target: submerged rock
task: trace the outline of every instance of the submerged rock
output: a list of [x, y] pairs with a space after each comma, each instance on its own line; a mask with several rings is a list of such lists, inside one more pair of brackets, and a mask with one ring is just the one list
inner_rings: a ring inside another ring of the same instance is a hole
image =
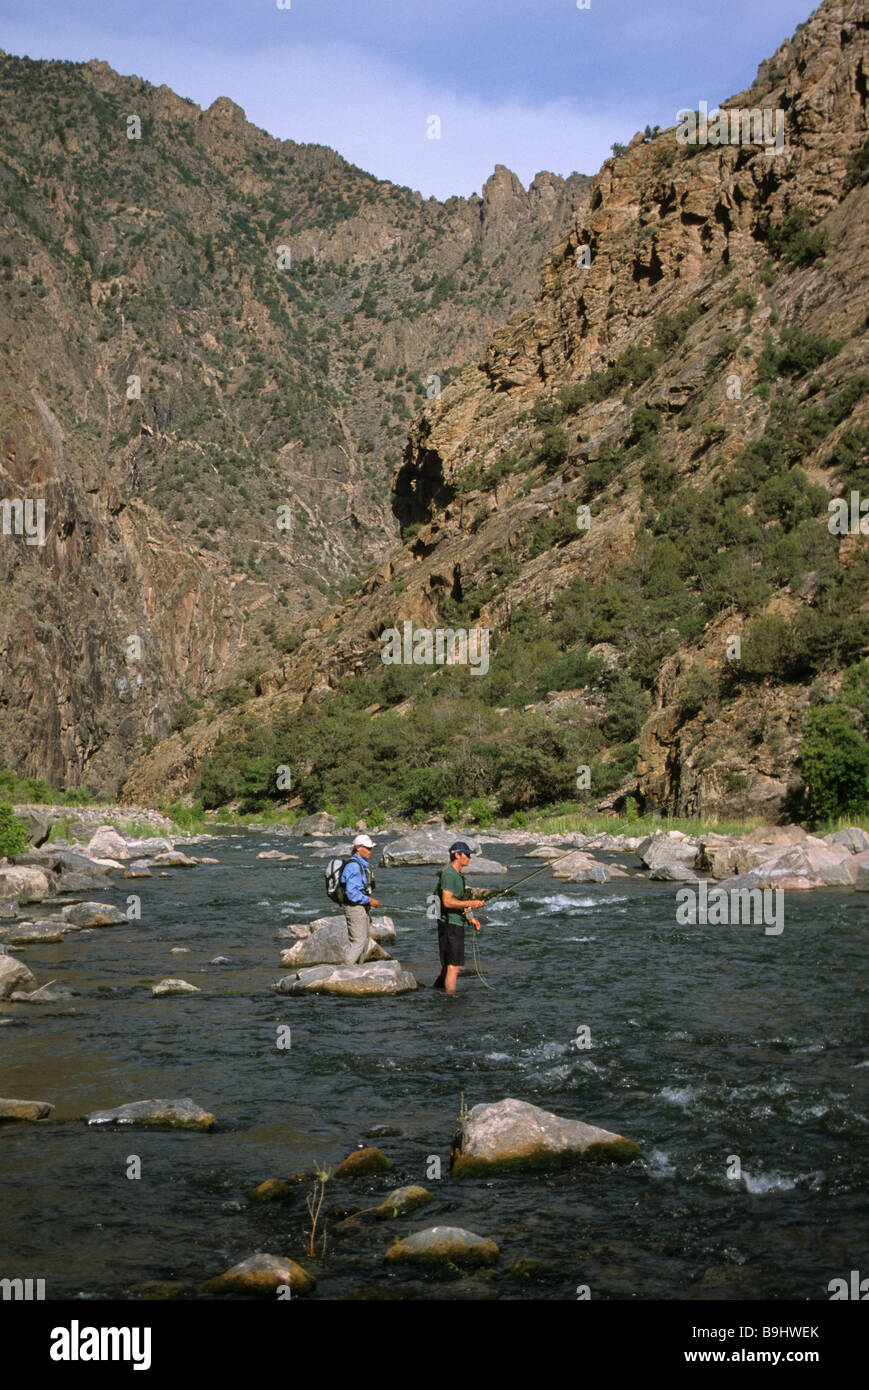
[[24, 963], [5, 953], [0, 953], [0, 999], [5, 998], [21, 987], [36, 986], [36, 978], [33, 973]]
[[47, 1005], [60, 1002], [64, 1002], [75, 997], [71, 991], [64, 989], [53, 990], [43, 987], [38, 990], [31, 992], [16, 990], [10, 995], [10, 1002], [16, 1003], [41, 1004]]
[[419, 988], [413, 975], [395, 960], [365, 965], [343, 966], [322, 965], [304, 969], [293, 975], [284, 976], [273, 985], [275, 991], [283, 994], [326, 993], [356, 997], [394, 995], [413, 991]]
[[285, 853], [279, 850], [265, 850], [258, 853], [256, 857], [258, 859], [274, 860], [279, 862], [292, 861], [298, 861], [299, 856]]
[[423, 1187], [419, 1185], [410, 1185], [394, 1190], [377, 1209], [376, 1215], [380, 1220], [391, 1219], [406, 1215], [436, 1200], [434, 1196]]
[[198, 862], [196, 858], [188, 856], [176, 850], [168, 850], [154, 856], [151, 861], [152, 865], [163, 868], [172, 867], [196, 867]]
[[392, 1166], [390, 1161], [382, 1151], [375, 1147], [367, 1147], [355, 1151], [348, 1155], [337, 1167], [334, 1174], [335, 1179], [348, 1179], [388, 1171]]
[[266, 1203], [276, 1201], [286, 1200], [297, 1195], [297, 1190], [290, 1184], [285, 1181], [277, 1179], [269, 1179], [262, 1182], [248, 1194], [248, 1200], [253, 1203]]
[[165, 1127], [198, 1130], [211, 1130], [214, 1125], [214, 1114], [205, 1111], [189, 1097], [178, 1099], [156, 1099], [124, 1104], [117, 1108], [92, 1112], [85, 1117], [88, 1125], [123, 1125]]
[[0, 1121], [8, 1121], [17, 1120], [34, 1122], [49, 1118], [54, 1109], [54, 1104], [42, 1101], [6, 1098], [0, 1098]]
[[196, 992], [202, 992], [196, 987], [182, 979], [174, 978], [166, 978], [151, 988], [152, 996], [159, 997], [182, 994], [190, 994]]
[[508, 1098], [496, 1103], [476, 1105], [468, 1114], [453, 1144], [452, 1171], [456, 1177], [511, 1170], [528, 1170], [571, 1165], [584, 1162], [629, 1162], [640, 1154], [639, 1146], [630, 1139], [583, 1122], [562, 1118], [524, 1101]]
[[497, 1244], [493, 1241], [461, 1228], [445, 1226], [436, 1226], [409, 1235], [393, 1244], [383, 1257], [389, 1263], [487, 1265], [496, 1264], [500, 1254]]
[[210, 1280], [202, 1286], [204, 1292], [215, 1294], [230, 1293], [273, 1297], [280, 1288], [288, 1288], [293, 1296], [304, 1296], [316, 1289], [316, 1278], [294, 1261], [264, 1253], [258, 1253], [250, 1256], [224, 1273]]

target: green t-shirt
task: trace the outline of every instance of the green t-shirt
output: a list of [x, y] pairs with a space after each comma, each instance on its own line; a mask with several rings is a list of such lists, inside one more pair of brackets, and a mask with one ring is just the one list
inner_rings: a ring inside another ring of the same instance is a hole
[[441, 899], [441, 920], [455, 926], [462, 925], [466, 921], [463, 909], [444, 909], [442, 895], [444, 890], [451, 892], [455, 898], [465, 901], [471, 898], [463, 876], [450, 865], [440, 873], [438, 880], [438, 892]]

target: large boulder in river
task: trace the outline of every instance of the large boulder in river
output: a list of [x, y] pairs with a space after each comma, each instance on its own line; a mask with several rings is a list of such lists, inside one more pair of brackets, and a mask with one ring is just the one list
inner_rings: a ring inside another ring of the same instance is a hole
[[635, 1141], [583, 1122], [562, 1118], [524, 1101], [508, 1098], [496, 1103], [476, 1105], [467, 1115], [453, 1144], [452, 1171], [455, 1176], [471, 1176], [493, 1172], [570, 1166], [580, 1163], [623, 1163], [631, 1161], [641, 1153]]
[[552, 871], [553, 877], [573, 882], [587, 882], [606, 883], [610, 877], [610, 873], [607, 867], [583, 851], [577, 850], [561, 858], [561, 862], [554, 867]]
[[[280, 961], [282, 967], [291, 968], [324, 964], [346, 964], [350, 947], [350, 940], [346, 923], [343, 917], [326, 921], [318, 929], [281, 952]], [[376, 940], [371, 938], [363, 962], [382, 960], [390, 958]]]
[[0, 867], [0, 896], [24, 903], [44, 900], [52, 891], [52, 882], [46, 870], [34, 866], [11, 865]]
[[698, 847], [696, 843], [676, 831], [654, 835], [639, 845], [636, 852], [644, 865], [651, 871], [650, 876], [653, 880], [695, 882], [699, 879], [695, 869]]
[[312, 1292], [316, 1286], [316, 1279], [301, 1266], [291, 1259], [279, 1257], [266, 1253], [256, 1253], [203, 1285], [203, 1291], [212, 1294], [231, 1293], [252, 1296], [264, 1296], [274, 1298], [279, 1289], [288, 1289], [291, 1296], [302, 1296]]
[[172, 842], [164, 837], [154, 837], [139, 839], [127, 837], [110, 826], [102, 826], [97, 829], [85, 849], [85, 853], [92, 859], [108, 859], [124, 861], [130, 859], [149, 858], [161, 852], [172, 852], [173, 848]]
[[83, 902], [66, 906], [61, 912], [69, 926], [77, 928], [110, 926], [129, 923], [125, 913], [113, 905], [97, 902]]
[[5, 953], [0, 952], [0, 999], [7, 998], [15, 991], [23, 987], [36, 987], [36, 978], [33, 973], [24, 963]]
[[389, 996], [415, 991], [418, 987], [415, 977], [397, 961], [387, 961], [364, 965], [342, 966], [324, 965], [303, 969], [295, 974], [282, 977], [273, 986], [274, 991], [285, 994], [324, 993], [358, 997]]
[[161, 997], [201, 992], [199, 988], [180, 978], [171, 978], [167, 977], [152, 987], [151, 994], [155, 997]]
[[155, 1099], [125, 1104], [114, 1109], [90, 1112], [86, 1117], [88, 1125], [123, 1125], [162, 1128], [178, 1128], [202, 1131], [212, 1129], [214, 1125], [214, 1115], [198, 1106], [190, 1097], [178, 1099]]
[[450, 1265], [481, 1266], [495, 1264], [499, 1258], [499, 1248], [493, 1240], [482, 1237], [464, 1229], [445, 1226], [435, 1226], [409, 1235], [394, 1243], [387, 1251], [384, 1257], [387, 1263], [405, 1263], [421, 1265]]
[[[466, 831], [418, 830], [384, 845], [379, 863], [386, 867], [399, 867], [411, 865], [447, 865], [449, 861], [449, 848], [456, 840], [466, 842], [473, 853], [478, 853], [480, 846], [479, 840]], [[473, 874], [474, 866], [473, 859], [466, 870]]]

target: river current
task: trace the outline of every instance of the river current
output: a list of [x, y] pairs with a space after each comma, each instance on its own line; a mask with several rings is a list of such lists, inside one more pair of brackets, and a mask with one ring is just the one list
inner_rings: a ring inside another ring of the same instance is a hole
[[[317, 1276], [317, 1298], [574, 1299], [586, 1289], [592, 1299], [829, 1299], [828, 1283], [865, 1264], [869, 1056], [865, 1023], [867, 896], [834, 892], [787, 893], [783, 932], [769, 936], [761, 926], [677, 926], [674, 885], [616, 879], [606, 884], [563, 884], [546, 872], [481, 913], [481, 980], [468, 965], [454, 999], [430, 988], [392, 999], [277, 996], [269, 987], [280, 975], [278, 927], [336, 911], [323, 892], [323, 863], [302, 839], [255, 832], [216, 835], [196, 849], [221, 861], [92, 895], [124, 907], [131, 891], [141, 898], [141, 921], [72, 935], [18, 952], [43, 984], [52, 979], [77, 995], [61, 1005], [0, 1005], [0, 1094], [53, 1102], [51, 1122], [0, 1126], [0, 1277], [45, 1278], [47, 1298], [140, 1297], [146, 1284], [164, 1280], [193, 1288], [257, 1250], [294, 1257]], [[636, 1139], [644, 1156], [628, 1165], [453, 1181], [448, 1156], [461, 1108], [510, 1096]], [[326, 1187], [326, 1256], [304, 1254], [307, 1183], [287, 1203], [251, 1204], [247, 1195], [260, 1181], [336, 1163], [363, 1142], [382, 1148], [394, 1171]], [[397, 925], [398, 941], [388, 949], [428, 987], [437, 974], [436, 932], [424, 912], [435, 868], [377, 869], [377, 895]], [[383, 1263], [394, 1236], [435, 1224], [465, 1227], [498, 1243], [502, 1255], [494, 1271], [423, 1275]], [[190, 1096], [217, 1117], [211, 1134], [87, 1127], [85, 1113], [138, 1099]], [[382, 1223], [371, 1212], [395, 1186], [426, 1185], [437, 1201], [410, 1217]], [[201, 993], [155, 1000], [149, 987], [165, 976], [181, 976]], [[515, 878], [535, 867], [520, 846], [490, 847]], [[258, 851], [277, 847], [302, 856], [298, 864], [256, 859]], [[278, 1047], [278, 1027], [288, 1023], [292, 1045]], [[141, 1159], [141, 1178], [127, 1177], [133, 1154]]]

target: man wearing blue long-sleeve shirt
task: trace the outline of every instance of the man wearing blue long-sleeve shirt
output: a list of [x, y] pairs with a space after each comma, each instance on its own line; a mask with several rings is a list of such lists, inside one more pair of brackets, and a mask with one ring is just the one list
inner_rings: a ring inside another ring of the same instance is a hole
[[341, 874], [341, 880], [344, 896], [344, 909], [350, 943], [346, 964], [357, 964], [363, 961], [369, 946], [370, 908], [380, 906], [379, 900], [372, 896], [374, 884], [368, 861], [375, 842], [365, 834], [359, 834], [353, 842], [353, 855], [347, 862]]

